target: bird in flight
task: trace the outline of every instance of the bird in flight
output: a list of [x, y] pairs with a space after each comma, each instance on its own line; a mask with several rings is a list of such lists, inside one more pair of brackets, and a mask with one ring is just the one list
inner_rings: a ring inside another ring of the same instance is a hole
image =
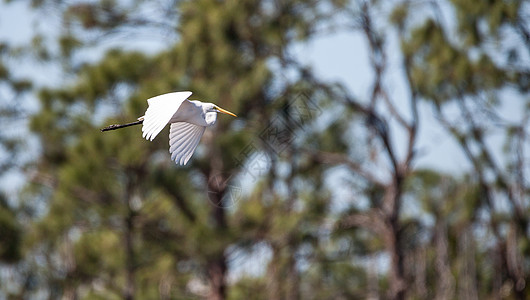
[[169, 142], [171, 158], [178, 165], [186, 165], [194, 152], [206, 128], [215, 124], [217, 119], [217, 113], [222, 113], [237, 117], [236, 115], [211, 103], [206, 103], [195, 100], [187, 100], [193, 93], [188, 91], [168, 93], [147, 99], [148, 107], [144, 116], [138, 118], [138, 120], [132, 123], [111, 125], [100, 130], [103, 131], [113, 130], [139, 124], [143, 124], [142, 131], [142, 137], [152, 141], [169, 122], [170, 125]]

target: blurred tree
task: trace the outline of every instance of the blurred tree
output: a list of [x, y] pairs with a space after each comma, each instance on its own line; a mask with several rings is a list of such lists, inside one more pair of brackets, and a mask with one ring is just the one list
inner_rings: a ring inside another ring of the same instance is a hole
[[[396, 30], [388, 30], [374, 21], [385, 15], [386, 7], [375, 1], [353, 5], [350, 14], [352, 20], [356, 20], [356, 28], [366, 36], [374, 78], [373, 90], [370, 101], [358, 100], [345, 93], [342, 97], [345, 104], [362, 116], [371, 131], [366, 156], [371, 165], [347, 155], [321, 152], [316, 157], [319, 162], [331, 161], [347, 167], [355, 174], [368, 182], [370, 191], [377, 189], [378, 194], [362, 193], [369, 197], [370, 208], [347, 213], [339, 223], [342, 227], [367, 228], [383, 240], [389, 260], [388, 285], [388, 297], [393, 299], [434, 297], [442, 299], [454, 298], [456, 291], [471, 298], [500, 297], [527, 298], [529, 269], [527, 238], [528, 234], [528, 183], [526, 179], [528, 152], [528, 127], [529, 106], [527, 97], [529, 68], [528, 59], [528, 4], [522, 1], [483, 1], [478, 4], [465, 1], [452, 1], [448, 3], [418, 3], [403, 1], [395, 6], [389, 17]], [[455, 139], [471, 163], [470, 176], [455, 189], [463, 191], [456, 195], [452, 194], [453, 187], [445, 185], [449, 179], [431, 181], [441, 175], [414, 172], [413, 162], [417, 154], [417, 136], [419, 119], [419, 100], [431, 104], [440, 123]], [[418, 193], [412, 199], [422, 200], [416, 205], [425, 205], [436, 199], [452, 203], [459, 198], [466, 204], [455, 208], [458, 218], [442, 213], [445, 209], [438, 204], [433, 207], [434, 224], [428, 231], [433, 242], [421, 245], [421, 238], [418, 250], [410, 249], [410, 234], [430, 224], [418, 217], [409, 220], [402, 208], [408, 196], [404, 183], [418, 175], [435, 186], [422, 184], [421, 188], [428, 196], [420, 199]], [[409, 100], [397, 99], [387, 91], [388, 41], [396, 31], [401, 45], [401, 63]], [[495, 129], [502, 132], [507, 138], [504, 158], [496, 157], [491, 141]], [[514, 103], [520, 106], [521, 116], [505, 119], [502, 115], [511, 98], [512, 92], [525, 103]], [[373, 172], [369, 166], [388, 165], [389, 172], [381, 182], [378, 170]], [[424, 259], [419, 271], [413, 259], [407, 266], [407, 257], [417, 252]], [[463, 245], [464, 253], [451, 252], [451, 245]], [[450, 13], [448, 5], [455, 11], [455, 18], [447, 23], [446, 18]], [[459, 270], [466, 270], [461, 282], [454, 279]], [[412, 273], [421, 273], [415, 291]], [[479, 250], [469, 239], [471, 234], [484, 249]], [[386, 156], [384, 162], [369, 153], [382, 153]], [[490, 274], [492, 269], [500, 270], [490, 277], [479, 277], [483, 274]], [[405, 136], [405, 140], [395, 140], [396, 135]], [[451, 228], [454, 221], [459, 225], [456, 231]], [[424, 12], [424, 18], [418, 18], [418, 12]], [[405, 114], [401, 106], [411, 108]], [[429, 271], [437, 275], [429, 280]], [[456, 110], [459, 118], [452, 117]], [[457, 261], [462, 267], [454, 266]], [[489, 257], [496, 257], [487, 263]]]
[[28, 161], [27, 149], [31, 146], [30, 140], [25, 138], [27, 134], [28, 100], [28, 95], [33, 86], [31, 81], [23, 77], [17, 72], [16, 65], [20, 50], [13, 45], [5, 41], [0, 41], [0, 124], [2, 128], [0, 132], [0, 270], [8, 270], [0, 275], [0, 290], [8, 292], [11, 284], [15, 281], [10, 270], [15, 270], [23, 255], [22, 251], [23, 229], [21, 222], [17, 217], [19, 212], [18, 195], [13, 194], [17, 192], [12, 186], [20, 184], [17, 180], [23, 171], [23, 164]]
[[20, 259], [21, 255], [20, 250], [22, 236], [21, 227], [17, 220], [13, 211], [9, 206], [4, 196], [0, 194], [0, 262], [7, 263], [13, 263]]
[[[472, 201], [474, 214], [467, 213], [469, 221], [475, 222], [475, 214], [483, 210], [487, 213], [482, 217], [488, 226], [489, 236], [495, 241], [489, 250], [494, 253], [495, 269], [499, 270], [492, 279], [490, 290], [495, 297], [511, 296], [517, 299], [525, 299], [528, 294], [529, 267], [527, 242], [529, 233], [528, 204], [529, 195], [528, 182], [521, 178], [528, 170], [525, 162], [528, 151], [522, 144], [528, 143], [529, 98], [524, 96], [529, 87], [530, 66], [527, 59], [530, 48], [528, 29], [528, 4], [523, 1], [509, 1], [481, 2], [471, 6], [465, 1], [452, 1], [457, 16], [455, 29], [451, 29], [442, 17], [435, 19], [429, 18], [423, 24], [412, 29], [409, 37], [402, 35], [402, 49], [410, 70], [410, 81], [422, 98], [434, 104], [436, 115], [443, 127], [454, 136], [473, 167], [470, 180], [477, 190], [463, 200]], [[507, 144], [518, 145], [505, 150], [505, 158], [496, 157], [494, 147], [490, 142], [494, 129], [503, 132]], [[502, 111], [504, 105], [520, 105], [520, 116], [504, 118]], [[520, 94], [521, 103], [507, 104], [511, 100], [508, 91]], [[456, 107], [462, 121], [451, 118], [448, 112], [452, 107]], [[441, 15], [439, 6], [434, 6], [434, 11]], [[494, 52], [492, 48], [495, 44], [500, 45]], [[402, 26], [411, 28], [405, 20]], [[507, 43], [514, 38], [517, 43]], [[458, 210], [465, 213], [468, 209]], [[518, 179], [511, 174], [518, 174]]]
[[0, 180], [5, 181], [5, 175], [15, 170], [18, 170], [20, 166], [27, 158], [22, 155], [24, 148], [27, 144], [15, 133], [24, 133], [25, 121], [28, 116], [26, 96], [32, 87], [31, 81], [22, 77], [13, 70], [16, 63], [17, 49], [13, 46], [5, 42], [0, 42], [0, 89], [2, 100], [0, 104], [0, 120], [4, 129], [0, 134], [0, 150], [4, 153], [0, 157]]
[[[52, 5], [62, 13], [65, 26], [58, 40], [60, 53], [50, 55], [63, 64], [65, 73], [74, 75], [62, 88], [44, 88], [39, 91], [40, 111], [32, 117], [30, 130], [40, 138], [43, 147], [40, 159], [34, 163], [31, 179], [35, 185], [28, 197], [44, 197], [47, 208], [45, 215], [36, 221], [27, 240], [28, 259], [37, 272], [30, 274], [37, 282], [33, 290], [21, 291], [25, 296], [35, 296], [46, 291], [52, 299], [59, 295], [67, 299], [82, 297], [168, 298], [195, 293], [214, 300], [227, 298], [228, 251], [264, 239], [250, 234], [261, 230], [274, 247], [299, 247], [306, 234], [295, 226], [312, 219], [302, 218], [306, 209], [299, 211], [300, 221], [284, 212], [292, 209], [293, 203], [281, 204], [283, 197], [277, 196], [267, 201], [261, 199], [252, 207], [241, 206], [262, 222], [250, 221], [245, 211], [230, 216], [225, 202], [231, 191], [226, 183], [246, 163], [240, 152], [263, 128], [237, 129], [221, 117], [216, 127], [205, 135], [191, 166], [180, 170], [167, 158], [167, 137], [161, 134], [153, 144], [143, 141], [135, 129], [104, 135], [97, 130], [108, 117], [120, 121], [133, 119], [143, 114], [148, 97], [173, 90], [193, 90], [198, 99], [211, 99], [221, 106], [244, 112], [239, 125], [265, 123], [276, 112], [266, 106], [272, 102], [270, 91], [274, 79], [268, 65], [271, 59], [286, 60], [287, 48], [293, 41], [304, 38], [317, 25], [321, 10], [311, 1], [287, 1], [277, 5], [252, 1], [229, 1], [225, 3], [206, 0], [163, 4], [175, 11], [172, 18], [178, 18], [178, 28], [166, 27], [178, 31], [178, 39], [156, 54], [148, 55], [132, 51], [110, 49], [95, 63], [86, 63], [79, 55], [100, 45], [105, 46], [105, 38], [131, 26], [152, 26], [160, 24], [141, 18], [142, 2], [131, 4], [108, 1], [93, 3], [70, 3], [40, 2], [36, 4], [43, 9]], [[291, 275], [296, 273], [294, 257], [284, 250]], [[297, 295], [298, 285], [293, 282], [286, 295]], [[266, 184], [270, 188], [279, 181], [272, 175]], [[295, 93], [286, 84], [277, 93]], [[313, 211], [316, 204], [312, 203], [306, 210]], [[325, 211], [316, 210], [316, 218]], [[285, 223], [289, 228], [277, 228]]]
[[[185, 299], [189, 298], [230, 299], [440, 299], [525, 298], [528, 293], [530, 260], [529, 245], [528, 127], [530, 108], [527, 97], [529, 73], [528, 3], [521, 1], [454, 1], [432, 2], [402, 1], [231, 1], [29, 1], [45, 20], [59, 19], [57, 31], [50, 34], [39, 30], [29, 46], [19, 51], [61, 70], [61, 84], [41, 88], [11, 75], [14, 66], [0, 61], [1, 87], [25, 94], [32, 86], [38, 97], [39, 111], [31, 116], [29, 128], [42, 145], [37, 159], [23, 168], [29, 182], [14, 212], [9, 205], [0, 205], [1, 260], [11, 262], [19, 259], [10, 289], [1, 285], [3, 294], [19, 298], [78, 299]], [[145, 112], [147, 97], [176, 90], [194, 90], [194, 98], [214, 102], [239, 114], [239, 119], [220, 118], [215, 128], [209, 128], [188, 167], [177, 168], [167, 154], [167, 128], [153, 143], [142, 140], [137, 127], [104, 134], [97, 129], [109, 123], [132, 121]], [[355, 96], [342, 85], [326, 82], [291, 54], [292, 47], [333, 30], [345, 30], [365, 37], [372, 82], [365, 97]], [[421, 120], [427, 112], [422, 106], [432, 108], [438, 124], [454, 137], [471, 164], [464, 174], [452, 175], [416, 167]], [[513, 104], [512, 95], [521, 100], [521, 118], [502, 118], [503, 107]], [[261, 268], [259, 274], [238, 270], [234, 264], [242, 256]], [[499, 158], [492, 140], [500, 131], [506, 138], [504, 152]], [[390, 92], [389, 81], [403, 82], [404, 96]], [[157, 49], [141, 47], [144, 38], [160, 39]], [[14, 155], [12, 138], [0, 137], [1, 145]], [[390, 66], [397, 63], [401, 68], [395, 81]], [[21, 231], [15, 215], [23, 221], [24, 238], [20, 246]], [[6, 109], [2, 121], [17, 115]], [[14, 58], [14, 52], [1, 52], [2, 57]], [[8, 165], [13, 158], [0, 160]]]

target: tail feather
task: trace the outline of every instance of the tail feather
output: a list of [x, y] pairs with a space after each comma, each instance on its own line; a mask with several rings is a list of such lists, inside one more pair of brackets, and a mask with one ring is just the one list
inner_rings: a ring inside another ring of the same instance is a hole
[[124, 124], [116, 124], [110, 125], [106, 127], [101, 129], [102, 132], [112, 130], [114, 130], [126, 127], [142, 124], [143, 122], [143, 117], [142, 117], [137, 121], [133, 122]]

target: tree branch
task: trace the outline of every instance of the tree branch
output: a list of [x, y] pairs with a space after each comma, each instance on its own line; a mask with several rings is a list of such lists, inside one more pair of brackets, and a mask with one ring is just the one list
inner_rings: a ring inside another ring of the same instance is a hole
[[314, 161], [321, 163], [326, 164], [344, 165], [354, 172], [358, 174], [370, 182], [378, 186], [383, 187], [387, 185], [381, 181], [373, 174], [364, 169], [361, 165], [349, 159], [346, 154], [337, 153], [333, 153], [321, 151], [314, 151], [310, 153]]

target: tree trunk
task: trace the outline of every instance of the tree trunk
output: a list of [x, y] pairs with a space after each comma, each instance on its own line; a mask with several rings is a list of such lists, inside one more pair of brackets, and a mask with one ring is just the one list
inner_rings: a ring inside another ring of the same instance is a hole
[[209, 279], [210, 285], [210, 292], [207, 299], [212, 300], [224, 300], [226, 297], [226, 282], [225, 280], [227, 268], [226, 264], [226, 260], [224, 255], [220, 255], [219, 257], [210, 261], [207, 266], [207, 274]]
[[435, 264], [435, 270], [437, 275], [435, 299], [439, 300], [452, 299], [454, 298], [454, 279], [451, 272], [451, 267], [449, 261], [447, 227], [443, 220], [438, 220], [435, 226], [434, 247], [436, 253]]
[[[220, 155], [212, 155], [211, 167], [212, 167], [208, 176], [208, 195], [211, 205], [211, 216], [215, 227], [211, 230], [217, 231], [221, 235], [225, 234], [227, 228], [225, 207], [222, 200], [226, 190], [226, 178], [222, 173], [222, 161], [219, 159]], [[207, 264], [207, 274], [210, 285], [210, 291], [208, 299], [213, 300], [222, 300], [226, 298], [226, 275], [227, 271], [226, 258], [224, 252], [225, 248], [221, 248], [216, 256], [209, 260]]]
[[401, 206], [401, 176], [396, 172], [393, 184], [387, 187], [384, 208], [386, 221], [385, 222], [386, 228], [385, 239], [387, 246], [387, 250], [390, 255], [391, 260], [390, 269], [390, 299], [399, 300], [405, 299], [406, 283], [404, 272], [404, 267], [403, 250], [401, 247], [401, 238], [399, 218], [399, 214]]
[[405, 299], [405, 294], [406, 282], [404, 276], [403, 259], [403, 255], [402, 250], [399, 244], [400, 238], [400, 234], [397, 220], [395, 219], [389, 222], [390, 225], [389, 232], [387, 235], [387, 248], [391, 256], [390, 281], [390, 299], [399, 300]]
[[477, 276], [475, 257], [475, 252], [476, 252], [474, 243], [472, 230], [469, 225], [466, 227], [459, 236], [458, 240], [459, 246], [462, 252], [462, 260], [459, 265], [458, 286], [458, 299], [464, 299], [475, 300], [479, 299], [476, 280]]
[[125, 280], [126, 280], [124, 289], [123, 294], [124, 299], [129, 300], [133, 300], [135, 295], [135, 261], [133, 240], [134, 228], [134, 212], [131, 205], [131, 201], [132, 199], [134, 186], [133, 179], [129, 178], [125, 193], [125, 203], [127, 210], [127, 214], [124, 219], [124, 232], [125, 254], [125, 262], [126, 264], [125, 269], [126, 273]]
[[279, 264], [280, 260], [280, 253], [279, 249], [275, 245], [271, 245], [272, 251], [272, 258], [268, 265], [266, 276], [267, 282], [267, 299], [273, 300], [277, 300], [281, 299], [280, 295], [281, 295], [279, 278], [280, 274]]
[[126, 219], [126, 226], [124, 234], [125, 236], [126, 265], [126, 283], [124, 293], [124, 299], [129, 300], [134, 300], [135, 288], [134, 275], [135, 271], [134, 262], [135, 264], [134, 257], [134, 253], [132, 237], [133, 233], [133, 226], [132, 215], [129, 214]]
[[287, 282], [287, 292], [286, 299], [297, 300], [295, 299], [300, 299], [300, 293], [299, 289], [300, 281], [300, 277], [296, 265], [296, 259], [294, 253], [297, 253], [294, 245], [290, 250], [290, 254], [288, 259]]

